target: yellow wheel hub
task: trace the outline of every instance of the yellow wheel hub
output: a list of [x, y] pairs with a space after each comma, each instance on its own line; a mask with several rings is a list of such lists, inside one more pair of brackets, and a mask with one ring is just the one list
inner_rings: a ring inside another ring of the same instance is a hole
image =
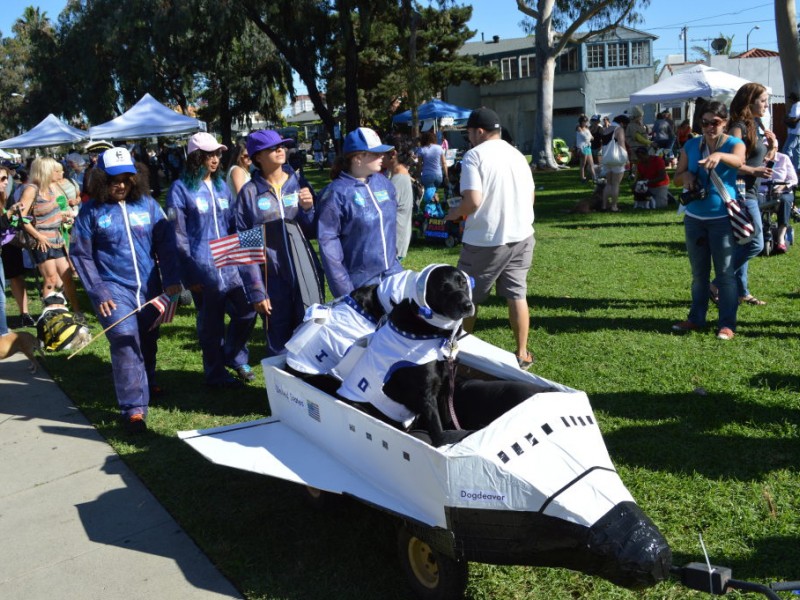
[[409, 563], [414, 574], [417, 579], [421, 584], [430, 589], [435, 589], [439, 582], [439, 568], [434, 554], [429, 545], [413, 536], [409, 541], [408, 546], [408, 553]]

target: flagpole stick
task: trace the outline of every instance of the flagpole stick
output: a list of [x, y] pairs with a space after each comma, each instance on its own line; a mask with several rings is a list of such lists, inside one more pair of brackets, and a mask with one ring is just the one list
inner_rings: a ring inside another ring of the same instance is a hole
[[84, 346], [78, 349], [66, 358], [69, 360], [91, 344], [108, 331], [120, 323], [141, 310], [146, 306], [150, 304], [158, 298], [158, 295], [141, 306], [135, 309], [112, 324], [96, 335]]
[[[266, 227], [265, 223], [262, 223], [261, 227], [263, 247], [262, 248], [264, 256], [264, 285], [265, 297], [268, 297], [267, 286], [267, 256], [266, 233]], [[265, 330], [268, 330], [268, 317], [266, 313], [264, 316]]]

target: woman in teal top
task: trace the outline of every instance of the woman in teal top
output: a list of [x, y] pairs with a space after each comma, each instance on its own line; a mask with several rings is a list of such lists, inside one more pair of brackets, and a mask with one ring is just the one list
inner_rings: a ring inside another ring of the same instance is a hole
[[717, 335], [718, 339], [727, 340], [734, 338], [738, 300], [734, 274], [733, 256], [736, 245], [724, 201], [710, 177], [712, 169], [718, 175], [731, 198], [735, 198], [737, 170], [745, 161], [745, 147], [740, 139], [723, 133], [729, 117], [725, 104], [710, 101], [702, 115], [703, 135], [686, 141], [674, 178], [682, 178], [684, 189], [694, 193], [695, 199], [686, 205], [685, 228], [686, 245], [692, 273], [692, 303], [687, 320], [674, 324], [672, 329], [676, 331], [691, 331], [705, 327], [710, 293], [709, 289], [711, 265], [713, 261], [719, 295], [719, 317]]

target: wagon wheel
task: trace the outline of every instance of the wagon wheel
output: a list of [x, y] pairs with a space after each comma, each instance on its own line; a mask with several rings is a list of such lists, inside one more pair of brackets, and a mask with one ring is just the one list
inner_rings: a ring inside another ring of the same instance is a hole
[[763, 254], [767, 257], [771, 255], [773, 251], [773, 241], [774, 240], [770, 239], [769, 240], [765, 240], [764, 243]]
[[398, 553], [403, 570], [415, 595], [422, 600], [446, 600], [462, 598], [467, 584], [467, 561], [459, 561], [442, 554], [412, 534], [404, 525], [398, 532]]
[[448, 248], [453, 248], [456, 244], [456, 239], [453, 235], [448, 235], [448, 236], [445, 240], [445, 246]]

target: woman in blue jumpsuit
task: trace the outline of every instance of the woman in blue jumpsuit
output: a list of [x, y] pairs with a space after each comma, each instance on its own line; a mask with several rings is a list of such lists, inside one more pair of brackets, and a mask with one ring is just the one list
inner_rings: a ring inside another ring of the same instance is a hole
[[383, 145], [375, 132], [367, 128], [358, 128], [346, 136], [344, 144], [344, 156], [339, 165], [334, 167], [333, 180], [321, 193], [318, 211], [318, 236], [323, 267], [333, 296], [340, 297], [359, 287], [378, 283], [390, 275], [400, 272], [402, 268], [396, 257], [396, 244], [397, 200], [394, 185], [381, 173], [383, 154], [394, 147]]
[[[173, 229], [158, 203], [147, 194], [148, 180], [146, 173], [138, 173], [128, 151], [123, 148], [112, 148], [101, 155], [90, 184], [90, 200], [83, 205], [73, 226], [70, 255], [82, 282], [97, 313], [101, 326], [105, 328], [163, 292], [171, 296], [181, 292], [179, 267]], [[151, 389], [155, 387], [155, 375], [158, 328], [151, 330], [155, 315], [149, 311], [140, 311], [108, 330], [114, 384], [124, 428], [133, 434], [146, 431], [145, 417], [147, 413]]]
[[[283, 139], [273, 130], [258, 130], [247, 137], [247, 149], [255, 168], [251, 180], [243, 186], [233, 204], [236, 230], [243, 231], [263, 225], [266, 235], [267, 257], [265, 286], [263, 265], [251, 265], [241, 271], [246, 294], [257, 312], [265, 317], [268, 356], [280, 354], [296, 327], [302, 322], [305, 309], [299, 290], [299, 278], [321, 278], [321, 273], [298, 273], [292, 252], [287, 227], [289, 223], [296, 224], [307, 240], [315, 236], [316, 223], [313, 191], [307, 181], [286, 165], [286, 145], [292, 140]], [[315, 254], [306, 241], [303, 241], [313, 260], [315, 271], [321, 271]]]
[[[205, 382], [212, 387], [238, 387], [243, 385], [228, 373], [226, 366], [235, 370], [242, 381], [250, 381], [256, 378], [249, 365], [247, 343], [255, 321], [255, 312], [247, 300], [238, 268], [234, 266], [216, 268], [208, 243], [234, 232], [233, 214], [230, 209], [230, 191], [223, 178], [220, 169], [221, 152], [228, 147], [218, 143], [212, 135], [204, 132], [194, 134], [189, 140], [186, 167], [182, 178], [174, 182], [167, 197], [167, 215], [174, 225], [184, 287], [191, 291], [197, 311], [196, 319], [199, 343], [202, 351]], [[226, 312], [230, 319], [226, 333], [225, 322]]]

